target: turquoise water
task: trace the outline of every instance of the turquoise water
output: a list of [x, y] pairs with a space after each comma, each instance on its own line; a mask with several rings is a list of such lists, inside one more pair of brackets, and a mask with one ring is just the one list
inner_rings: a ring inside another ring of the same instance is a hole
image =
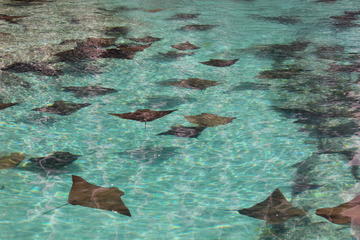
[[[358, 27], [340, 31], [333, 28], [328, 17], [353, 9], [354, 1], [345, 1], [329, 4], [298, 0], [213, 1], [103, 1], [58, 1], [18, 8], [3, 5], [5, 14], [26, 15], [19, 25], [0, 23], [1, 32], [13, 33], [12, 39], [5, 39], [0, 45], [1, 54], [4, 65], [11, 61], [48, 60], [49, 55], [62, 40], [104, 36], [101, 30], [108, 26], [130, 26], [129, 37], [142, 37], [148, 35], [163, 38], [131, 60], [103, 59], [91, 63], [103, 73], [76, 74], [68, 72], [63, 76], [49, 77], [29, 73], [15, 74], [32, 84], [32, 88], [26, 89], [15, 86], [5, 87], [1, 95], [6, 101], [21, 101], [20, 105], [0, 111], [0, 143], [2, 152], [24, 152], [27, 158], [45, 156], [57, 151], [65, 151], [81, 155], [78, 160], [55, 173], [47, 175], [40, 171], [29, 171], [27, 160], [14, 169], [1, 170], [0, 181], [0, 239], [198, 239], [203, 240], [264, 239], [351, 239], [350, 228], [342, 229], [315, 215], [315, 208], [337, 205], [351, 198], [349, 192], [356, 182], [343, 156], [326, 154], [316, 159], [311, 173], [321, 187], [292, 197], [292, 186], [298, 170], [292, 165], [313, 157], [318, 150], [319, 138], [302, 130], [305, 126], [276, 112], [272, 107], [280, 102], [292, 105], [322, 98], [327, 92], [299, 94], [284, 91], [279, 87], [284, 81], [256, 78], [260, 71], [273, 69], [274, 63], [271, 59], [257, 56], [253, 52], [265, 44], [288, 43], [296, 40], [311, 41], [311, 46], [297, 58], [288, 60], [285, 64], [298, 64], [318, 74], [325, 74], [329, 60], [317, 60], [311, 52], [315, 45], [341, 44], [350, 52], [357, 52]], [[249, 207], [265, 199], [277, 187], [297, 206], [306, 208], [311, 223], [319, 223], [307, 227], [297, 224], [289, 225], [286, 237], [265, 236], [269, 226], [265, 222], [225, 210]], [[42, 214], [48, 210], [66, 203], [71, 185], [71, 175], [77, 175], [96, 185], [107, 187], [114, 186], [126, 193], [122, 198], [132, 214], [132, 218], [106, 211], [70, 205]], [[183, 116], [210, 113], [237, 118], [232, 123], [206, 129], [196, 139], [157, 135], [175, 125], [189, 125]], [[107, 114], [131, 112], [142, 108], [158, 110], [178, 109], [174, 113], [147, 124], [117, 118]], [[50, 104], [57, 100], [92, 104], [67, 117], [31, 111], [31, 109]], [[220, 85], [201, 91], [159, 85], [159, 82], [174, 78], [183, 79], [193, 77], [219, 81]], [[117, 89], [119, 93], [80, 99], [60, 89], [64, 86], [81, 86], [98, 85]], [[200, 47], [194, 55], [170, 61], [159, 57], [158, 53], [173, 50], [170, 46], [187, 40]], [[294, 26], [250, 18], [251, 13], [266, 16], [296, 16], [302, 21]], [[211, 67], [198, 63], [212, 58], [240, 59], [236, 64], [225, 68]], [[243, 82], [260, 82], [271, 83], [270, 90], [250, 90], [236, 91], [232, 89]], [[151, 13], [142, 11], [104, 12], [96, 8], [112, 9], [117, 6], [141, 7], [147, 9], [164, 8], [161, 12]], [[207, 31], [184, 32], [176, 29], [187, 24], [214, 24], [219, 26]], [[320, 139], [330, 148], [339, 143], [351, 147], [356, 139], [349, 137], [345, 139], [341, 137]], [[167, 21], [174, 13], [200, 13], [199, 19]], [[74, 17], [81, 23], [72, 25], [66, 21]], [[51, 117], [46, 123], [38, 120], [44, 117]], [[119, 37], [118, 43], [128, 41]]]

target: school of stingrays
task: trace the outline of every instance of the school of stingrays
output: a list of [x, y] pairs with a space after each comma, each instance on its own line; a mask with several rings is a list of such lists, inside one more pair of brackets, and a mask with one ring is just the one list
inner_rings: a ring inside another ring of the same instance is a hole
[[[125, 38], [129, 30], [126, 26], [107, 28], [103, 33], [108, 37], [100, 38], [89, 37], [85, 39], [66, 40], [59, 45], [74, 44], [73, 49], [56, 53], [55, 56], [59, 62], [70, 64], [103, 58], [113, 58], [127, 60], [131, 60], [140, 52], [152, 47], [153, 43], [163, 39], [152, 36], [143, 36], [128, 38], [129, 43], [116, 44], [118, 37]], [[95, 185], [88, 182], [79, 176], [72, 175], [72, 185], [68, 198], [69, 204], [111, 211], [131, 217], [131, 213], [121, 198], [125, 193], [115, 187], [108, 188]], [[293, 206], [286, 198], [279, 189], [275, 189], [265, 200], [248, 208], [236, 210], [240, 214], [263, 220], [269, 224], [280, 224], [294, 217], [305, 217], [308, 213], [301, 208]], [[237, 118], [232, 116], [221, 116], [210, 113], [199, 113], [201, 114], [183, 116], [188, 122], [196, 126], [185, 126], [181, 125], [169, 126], [169, 130], [156, 134], [160, 136], [167, 135], [188, 138], [196, 138], [200, 136], [201, 132], [208, 128], [229, 124]], [[316, 209], [316, 214], [335, 224], [360, 224], [360, 195], [351, 200], [334, 207]], [[29, 159], [33, 167], [45, 171], [61, 168], [74, 162], [81, 156], [67, 152], [53, 152], [46, 156], [37, 156]], [[58, 76], [64, 74], [62, 70], [54, 68], [50, 63], [42, 62], [16, 62], [2, 68], [0, 71], [12, 73], [23, 73], [30, 72], [36, 74], [48, 76]], [[139, 109], [133, 112], [119, 113], [108, 112], [109, 118], [119, 117], [121, 121], [130, 120], [146, 123], [151, 122], [171, 114], [176, 114], [177, 109], [160, 110], [148, 109]], [[77, 103], [59, 100], [49, 105], [43, 106], [34, 106], [33, 111], [60, 115], [65, 117], [91, 105], [91, 103]], [[176, 87], [204, 91], [208, 88], [220, 85], [218, 81], [197, 78], [195, 76], [191, 78], [161, 81], [160, 85], [166, 87]], [[110, 94], [117, 94], [118, 90], [104, 86], [93, 85], [91, 86], [63, 86], [62, 91], [69, 92], [79, 99], [93, 97], [98, 97]], [[202, 48], [187, 41], [170, 46], [175, 50], [159, 54], [158, 58], [175, 60], [181, 57], [190, 57]], [[274, 54], [281, 55], [282, 52], [291, 53], [303, 50], [308, 46], [309, 42], [294, 42], [290, 44], [278, 45], [267, 47], [258, 47], [257, 51], [262, 54]], [[256, 77], [260, 79], [289, 79], [301, 73], [302, 69], [289, 66], [289, 68], [263, 71]], [[331, 17], [334, 27], [353, 27], [359, 25], [353, 22], [360, 16], [360, 11], [345, 11], [344, 15]], [[0, 169], [16, 168], [26, 157], [24, 153], [13, 153], [0, 157]], [[254, 19], [277, 22], [283, 24], [295, 24], [302, 20], [298, 18], [288, 16], [266, 17], [259, 15], [250, 15]], [[210, 59], [199, 63], [210, 67], [230, 67], [237, 63], [240, 59]], [[220, 26], [207, 24], [192, 24], [179, 27], [178, 31], [207, 31]], [[122, 6], [115, 9], [98, 9], [110, 13], [121, 11], [142, 11], [153, 13], [167, 10], [165, 9], [152, 9], [130, 8]], [[332, 65], [329, 70], [341, 72], [360, 72], [360, 64], [352, 65]], [[199, 18], [201, 13], [178, 13], [165, 20], [173, 21]], [[237, 86], [238, 90], [249, 89], [267, 89], [272, 85], [265, 83], [243, 83]], [[26, 19], [26, 16], [12, 16], [0, 14], [0, 20], [5, 21], [10, 24], [15, 24]], [[21, 102], [2, 102], [0, 106], [0, 110], [17, 107]], [[318, 54], [327, 57], [326, 53], [344, 50], [339, 47], [331, 49], [327, 48], [319, 49]], [[39, 4], [44, 1], [19, 1], [12, 3], [18, 6], [22, 4]], [[317, 2], [333, 2], [336, 0], [319, 0]]]

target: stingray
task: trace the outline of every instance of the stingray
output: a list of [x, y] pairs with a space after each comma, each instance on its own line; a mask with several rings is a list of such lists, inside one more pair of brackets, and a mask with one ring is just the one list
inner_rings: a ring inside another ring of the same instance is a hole
[[12, 106], [18, 105], [18, 103], [0, 103], [0, 110], [2, 110]]
[[180, 13], [176, 14], [169, 18], [166, 19], [168, 20], [185, 20], [198, 18], [198, 17], [200, 14], [183, 13]]
[[45, 63], [30, 63], [16, 62], [14, 63], [9, 65], [1, 69], [1, 70], [13, 72], [17, 73], [34, 72], [42, 75], [49, 76], [56, 76], [63, 75], [62, 71], [55, 69], [51, 66]]
[[122, 37], [126, 36], [129, 32], [130, 30], [129, 28], [124, 26], [119, 26], [121, 27], [109, 27], [105, 28], [104, 32], [105, 34], [105, 35], [109, 36], [118, 37]]
[[316, 48], [315, 54], [318, 58], [323, 59], [336, 60], [341, 59], [341, 58], [344, 53], [345, 48], [343, 46], [339, 45], [323, 45], [325, 46], [320, 46]]
[[68, 199], [68, 203], [74, 205], [78, 205], [86, 207], [95, 208], [116, 212], [130, 217], [131, 215], [129, 210], [122, 201], [120, 197], [124, 195], [124, 192], [120, 191], [118, 188], [114, 187], [107, 188], [94, 185], [89, 183], [82, 178], [78, 176], [72, 175], [72, 179], [73, 183]]
[[249, 208], [238, 210], [239, 213], [247, 216], [259, 219], [264, 220], [269, 224], [279, 224], [283, 223], [289, 219], [295, 217], [301, 217], [306, 215], [306, 212], [303, 210], [292, 206], [290, 202], [288, 202], [284, 195], [283, 195], [279, 189], [276, 189], [268, 198], [261, 202]]
[[328, 71], [335, 72], [344, 72], [349, 73], [356, 72], [360, 72], [360, 65], [359, 63], [355, 63], [355, 64], [344, 65], [338, 64], [330, 64], [330, 69], [329, 67]]
[[68, 92], [72, 92], [77, 97], [89, 97], [100, 96], [108, 94], [117, 92], [117, 90], [112, 88], [106, 88], [99, 86], [92, 86], [80, 87], [74, 86], [70, 86], [68, 87], [63, 87], [63, 91]]
[[118, 155], [135, 160], [143, 162], [153, 163], [154, 162], [162, 162], [170, 158], [176, 154], [179, 149], [178, 147], [162, 147], [150, 146], [146, 146], [141, 148], [140, 148], [117, 153]]
[[51, 113], [61, 115], [69, 115], [81, 109], [90, 105], [92, 104], [87, 103], [76, 103], [65, 101], [56, 101], [51, 105], [47, 106], [33, 109], [33, 111], [37, 111]]
[[148, 109], [139, 109], [134, 112], [125, 113], [121, 114], [110, 113], [110, 115], [116, 116], [124, 119], [133, 120], [143, 122], [148, 122], [153, 121], [157, 119], [165, 116], [177, 110], [158, 111], [156, 111]]
[[173, 135], [178, 137], [197, 138], [200, 134], [206, 127], [199, 127], [201, 126], [195, 127], [187, 127], [183, 126], [179, 125], [181, 126], [172, 126], [171, 129], [165, 132], [160, 133], [157, 135]]
[[160, 56], [167, 59], [176, 59], [181, 57], [190, 56], [195, 54], [195, 52], [183, 52], [173, 51], [169, 51], [165, 53], [159, 53]]
[[187, 42], [177, 44], [170, 46], [173, 48], [180, 50], [193, 50], [201, 48], [193, 44], [191, 44], [191, 43], [187, 41]]
[[321, 208], [316, 210], [316, 214], [327, 219], [329, 221], [336, 224], [350, 224], [355, 218], [358, 223], [359, 221], [359, 208], [358, 208], [360, 204], [360, 196], [358, 196], [356, 197], [350, 201], [331, 208]]
[[73, 49], [68, 50], [60, 52], [55, 54], [60, 60], [60, 61], [69, 62], [74, 62], [84, 60], [97, 59], [102, 57], [102, 56], [107, 50], [103, 49], [98, 46], [94, 45], [90, 45], [85, 42], [86, 43], [82, 42], [76, 44], [78, 45]]
[[199, 115], [192, 115], [184, 116], [186, 120], [190, 122], [191, 123], [196, 124], [202, 127], [212, 127], [220, 125], [224, 125], [230, 123], [235, 119], [237, 118], [233, 117], [224, 117], [216, 115], [216, 114], [203, 113]]
[[118, 38], [98, 38], [90, 37], [92, 38], [87, 38], [84, 42], [83, 40], [84, 45], [99, 47], [108, 47], [114, 45], [117, 39]]
[[134, 58], [136, 53], [136, 51], [131, 51], [115, 48], [111, 48], [113, 49], [107, 49], [102, 53], [101, 53], [100, 57], [103, 58], [110, 58], [125, 59], [130, 60]]
[[210, 59], [209, 61], [201, 62], [199, 63], [206, 65], [218, 67], [227, 67], [232, 65], [236, 63], [239, 59], [226, 60], [216, 59]]
[[0, 156], [0, 169], [14, 168], [15, 167], [23, 160], [25, 159], [25, 155], [23, 153], [19, 153], [15, 152], [16, 153], [11, 153], [10, 155], [4, 156]]
[[209, 87], [215, 86], [220, 84], [216, 81], [208, 80], [197, 78], [190, 78], [186, 79], [183, 79], [179, 81], [164, 81], [159, 84], [166, 85], [168, 85], [180, 87], [193, 89], [204, 90]]
[[269, 89], [271, 86], [271, 84], [263, 83], [247, 82], [243, 82], [238, 85], [232, 88], [231, 91], [236, 91], [253, 90], [269, 90]]
[[289, 16], [285, 16], [267, 17], [256, 14], [252, 14], [254, 15], [249, 15], [253, 18], [260, 20], [275, 22], [277, 22], [283, 24], [296, 24], [300, 22], [300, 21], [297, 17]]
[[129, 38], [129, 40], [137, 42], [148, 43], [152, 43], [158, 41], [159, 41], [163, 38], [159, 38], [150, 36], [144, 36], [146, 37], [138, 38]]
[[192, 24], [190, 25], [186, 25], [180, 28], [180, 30], [187, 31], [204, 31], [212, 29], [215, 27], [219, 26], [218, 25], [202, 24]]
[[141, 51], [145, 50], [145, 49], [150, 47], [153, 44], [151, 43], [145, 45], [137, 44], [121, 44], [116, 46], [117, 48], [118, 49], [124, 51], [134, 52]]
[[292, 67], [291, 68], [277, 69], [261, 71], [259, 75], [257, 76], [258, 78], [267, 79], [289, 79], [294, 77], [304, 72], [304, 70], [300, 68]]
[[26, 17], [24, 16], [11, 16], [3, 14], [0, 14], [0, 20], [3, 20], [9, 23], [16, 24], [18, 23], [16, 22], [20, 19]]
[[50, 169], [54, 169], [61, 168], [65, 166], [70, 164], [79, 158], [82, 155], [75, 155], [68, 152], [55, 152], [45, 157], [31, 158], [28, 160], [32, 162], [32, 163], [39, 167], [40, 167], [45, 170]]

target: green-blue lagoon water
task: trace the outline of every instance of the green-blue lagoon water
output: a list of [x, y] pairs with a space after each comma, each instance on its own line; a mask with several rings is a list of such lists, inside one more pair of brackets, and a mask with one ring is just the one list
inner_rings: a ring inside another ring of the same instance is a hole
[[[133, 240], [137, 239], [254, 240], [284, 239], [289, 240], [349, 240], [356, 236], [349, 226], [334, 225], [314, 213], [317, 208], [335, 206], [352, 199], [357, 193], [357, 169], [347, 164], [349, 154], [341, 152], [350, 149], [356, 153], [357, 139], [357, 127], [350, 128], [348, 123], [357, 123], [356, 115], [329, 114], [333, 112], [353, 112], [356, 107], [342, 96], [358, 96], [356, 72], [329, 72], [329, 65], [358, 63], [359, 26], [337, 27], [329, 16], [340, 15], [345, 11], [358, 10], [355, 0], [346, 0], [328, 3], [314, 0], [247, 0], [159, 1], [155, 0], [113, 1], [106, 0], [90, 1], [30, 1], [0, 0], [0, 14], [24, 16], [15, 23], [0, 20], [0, 88], [0, 102], [18, 102], [19, 104], [0, 111], [0, 152], [4, 155], [14, 152], [25, 153], [25, 159], [17, 167], [0, 170], [0, 240], [7, 240]], [[60, 44], [63, 40], [84, 39], [91, 37], [113, 37], [105, 34], [105, 28], [124, 26], [130, 29], [128, 33], [117, 38], [116, 44], [132, 42], [127, 38], [150, 36], [161, 38], [132, 59], [103, 58], [82, 61], [59, 62], [53, 54], [74, 48], [74, 43]], [[72, 183], [71, 175], [76, 175], [95, 185], [106, 187], [117, 187], [126, 194], [121, 198], [132, 213], [132, 218], [114, 212], [74, 205], [59, 206], [67, 203]], [[293, 218], [278, 226], [231, 211], [250, 207], [266, 199], [278, 187], [291, 203], [307, 212], [304, 218]], [[228, 124], [205, 128], [197, 138], [187, 138], [158, 134], [178, 125], [193, 126], [183, 116], [208, 113], [237, 118]], [[50, 171], [31, 167], [30, 158], [46, 156], [59, 151], [81, 155], [76, 161], [62, 168]], [[3, 69], [14, 62], [46, 62], [65, 73], [58, 76], [45, 76], [37, 72], [15, 73]], [[146, 124], [116, 117], [108, 114], [133, 112], [138, 109], [167, 110], [178, 109], [173, 113]], [[61, 100], [92, 104], [66, 116], [32, 110]], [[62, 90], [63, 87], [97, 85], [118, 90], [118, 92], [100, 96], [80, 98]], [[196, 78], [218, 81], [219, 85], [200, 90], [163, 85], [164, 80]], [[177, 50], [170, 46], [187, 41], [198, 46], [193, 55], [175, 58], [165, 57], [159, 54]], [[301, 68], [301, 74], [288, 77], [259, 77], [262, 70]], [[240, 59], [229, 67], [217, 67], [201, 64], [210, 59]], [[189, 24], [213, 24], [214, 28], [203, 31], [183, 31], [178, 29]], [[337, 45], [344, 47], [338, 55], [329, 50], [325, 58], [318, 57], [319, 47]], [[195, 19], [167, 20], [178, 13], [195, 13], [200, 15]], [[284, 15], [295, 22], [271, 18]], [[307, 45], [302, 49], [297, 49], [293, 42]], [[322, 81], [320, 75], [337, 81]], [[20, 81], [26, 81], [30, 86], [21, 86]], [[273, 46], [282, 44], [288, 47]]]

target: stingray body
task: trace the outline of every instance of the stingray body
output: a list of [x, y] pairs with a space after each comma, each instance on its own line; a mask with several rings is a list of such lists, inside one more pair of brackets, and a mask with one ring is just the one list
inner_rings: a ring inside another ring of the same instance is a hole
[[16, 167], [21, 161], [25, 159], [25, 155], [22, 153], [15, 153], [17, 152], [4, 156], [0, 156], [0, 169], [4, 169]]
[[131, 217], [131, 214], [129, 210], [121, 199], [120, 197], [124, 195], [124, 192], [120, 191], [118, 188], [114, 187], [107, 188], [94, 185], [89, 183], [82, 178], [78, 176], [72, 175], [72, 179], [73, 183], [68, 199], [68, 203], [74, 205], [78, 205], [86, 207], [93, 208], [101, 209], [115, 212]]
[[197, 138], [200, 134], [205, 128], [206, 127], [192, 127], [178, 126], [174, 126], [169, 130], [165, 132], [157, 134], [160, 135], [173, 135], [178, 137]]
[[306, 212], [301, 209], [292, 206], [287, 200], [284, 196], [279, 189], [276, 189], [268, 198], [261, 202], [249, 208], [238, 210], [239, 213], [247, 216], [263, 220], [270, 224], [280, 224], [284, 222], [293, 217], [298, 217], [305, 216]]
[[166, 20], [185, 20], [199, 18], [197, 17], [201, 14], [195, 13], [196, 14], [192, 13], [180, 13], [176, 14]]
[[193, 89], [204, 90], [209, 87], [215, 86], [220, 84], [216, 81], [208, 80], [197, 78], [190, 78], [186, 79], [183, 79], [179, 81], [165, 81], [160, 84], [164, 85], [168, 85], [180, 87]]
[[9, 23], [16, 24], [18, 20], [21, 20], [19, 19], [26, 17], [24, 16], [13, 16], [2, 14], [0, 14], [0, 20], [3, 20]]
[[187, 42], [189, 41], [173, 45], [170, 47], [180, 50], [193, 50], [201, 48], [195, 45], [190, 43], [191, 42]]
[[118, 114], [111, 113], [110, 115], [116, 116], [124, 119], [133, 120], [143, 122], [149, 122], [165, 116], [177, 110], [158, 111], [156, 111], [148, 109], [140, 109], [136, 111], [128, 113]]
[[54, 169], [61, 168], [72, 163], [80, 157], [80, 155], [75, 155], [68, 152], [56, 152], [44, 157], [34, 158], [30, 158], [29, 160], [36, 165], [46, 170], [47, 169]]
[[146, 37], [138, 38], [129, 38], [129, 40], [137, 42], [150, 43], [157, 42], [155, 41], [159, 41], [163, 38], [159, 38], [150, 36], [144, 36]]
[[1, 70], [13, 72], [17, 73], [34, 72], [42, 75], [49, 76], [56, 76], [63, 75], [62, 71], [55, 69], [49, 65], [45, 63], [32, 63], [16, 62], [1, 69]]
[[105, 35], [109, 36], [118, 37], [123, 37], [127, 35], [129, 33], [130, 29], [128, 27], [122, 26], [118, 26], [120, 27], [112, 27], [106, 28], [104, 32], [105, 34]]
[[51, 113], [61, 115], [69, 115], [81, 109], [90, 105], [92, 104], [87, 103], [82, 103], [82, 104], [65, 101], [55, 101], [53, 105], [33, 109], [33, 111], [37, 111]]
[[216, 115], [216, 114], [203, 113], [199, 115], [192, 115], [184, 116], [186, 120], [190, 122], [198, 125], [202, 127], [212, 127], [220, 125], [222, 125], [230, 123], [235, 119], [237, 118], [233, 117], [224, 117]]
[[2, 110], [12, 106], [18, 105], [18, 103], [0, 103], [0, 110]]
[[236, 63], [239, 59], [228, 60], [216, 59], [210, 59], [209, 61], [201, 62], [199, 63], [206, 65], [218, 67], [227, 67], [232, 65]]
[[67, 87], [63, 87], [63, 90], [67, 92], [72, 92], [77, 97], [89, 97], [100, 96], [108, 94], [117, 92], [117, 90], [115, 89], [110, 88], [106, 88], [99, 86], [92, 86], [80, 87], [74, 86], [71, 86]]

